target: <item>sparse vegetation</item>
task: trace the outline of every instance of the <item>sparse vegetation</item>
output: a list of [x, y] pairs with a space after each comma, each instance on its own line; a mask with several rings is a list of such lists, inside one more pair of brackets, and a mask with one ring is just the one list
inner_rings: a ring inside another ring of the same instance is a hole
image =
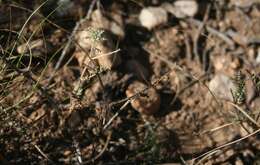
[[260, 143], [259, 139], [260, 125], [260, 54], [259, 43], [260, 5], [257, 0], [239, 1], [213, 1], [185, 0], [147, 1], [123, 0], [118, 1], [88, 0], [73, 1], [69, 0], [13, 1], [0, 1], [0, 164], [155, 164], [172, 163], [192, 165], [203, 164], [258, 164], [260, 160]]

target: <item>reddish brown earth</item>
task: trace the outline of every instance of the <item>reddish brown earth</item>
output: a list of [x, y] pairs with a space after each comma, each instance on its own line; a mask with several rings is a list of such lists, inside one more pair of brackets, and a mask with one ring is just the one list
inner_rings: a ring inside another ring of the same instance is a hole
[[[258, 117], [260, 110], [260, 1], [197, 1], [199, 11], [192, 17], [178, 18], [168, 12], [168, 21], [150, 29], [141, 26], [138, 16], [143, 8], [150, 6], [157, 7], [168, 1], [142, 1], [120, 0], [98, 1], [78, 0], [71, 4], [67, 4], [67, 8], [60, 8], [49, 16], [47, 15], [55, 9], [55, 2], [43, 5], [38, 12], [31, 17], [29, 16], [44, 2], [32, 1], [0, 2], [0, 120], [0, 164], [161, 164], [165, 163], [180, 164], [259, 164], [260, 160], [259, 122]], [[95, 29], [102, 29], [105, 40], [96, 42], [92, 40]], [[238, 84], [235, 78], [239, 78], [245, 83], [244, 92], [237, 97]], [[65, 55], [58, 67], [62, 54]], [[115, 54], [106, 55], [119, 49]], [[16, 35], [21, 32], [20, 38]], [[30, 44], [26, 44], [28, 39]]]

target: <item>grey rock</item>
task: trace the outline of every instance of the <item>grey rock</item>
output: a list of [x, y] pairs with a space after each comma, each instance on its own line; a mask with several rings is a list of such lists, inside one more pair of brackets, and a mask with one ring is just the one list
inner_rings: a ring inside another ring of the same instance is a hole
[[173, 5], [169, 3], [165, 3], [161, 6], [170, 13], [177, 17], [177, 18], [181, 18], [192, 17], [198, 12], [198, 5], [196, 1], [192, 0], [177, 0], [179, 1], [175, 1]]
[[235, 88], [235, 86], [231, 78], [223, 74], [216, 74], [214, 78], [209, 82], [209, 88], [212, 93], [219, 99], [222, 99], [232, 101], [233, 99], [231, 92], [231, 90]]

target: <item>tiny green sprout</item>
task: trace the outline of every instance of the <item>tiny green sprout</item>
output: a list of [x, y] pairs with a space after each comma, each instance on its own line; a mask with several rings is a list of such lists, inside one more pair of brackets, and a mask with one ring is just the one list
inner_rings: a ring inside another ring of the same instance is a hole
[[89, 35], [90, 39], [94, 42], [97, 42], [105, 40], [105, 38], [103, 36], [104, 30], [100, 29], [96, 29], [91, 27], [89, 28], [88, 29], [89, 33], [90, 31], [90, 37]]
[[235, 76], [235, 78], [233, 78], [233, 82], [235, 85], [235, 89], [230, 91], [232, 92], [231, 93], [233, 97], [234, 103], [239, 104], [243, 104], [245, 102], [246, 98], [246, 94], [245, 79], [245, 75], [240, 71], [239, 70]]
[[260, 75], [254, 74], [253, 75], [252, 73], [251, 78], [257, 90], [257, 92], [260, 92]]

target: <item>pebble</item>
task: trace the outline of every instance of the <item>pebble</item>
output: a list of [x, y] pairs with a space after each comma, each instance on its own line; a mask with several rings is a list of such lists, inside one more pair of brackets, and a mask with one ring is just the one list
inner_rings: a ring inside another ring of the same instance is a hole
[[174, 4], [177, 13], [175, 13], [175, 16], [179, 18], [188, 17], [186, 16], [191, 17], [192, 17], [197, 13], [198, 9], [198, 5], [196, 1], [192, 0], [178, 0], [180, 1], [176, 1]]
[[234, 89], [235, 87], [231, 78], [223, 74], [219, 73], [218, 75], [217, 73], [209, 83], [209, 86], [208, 86], [210, 90], [217, 98], [226, 100], [230, 101], [234, 100], [233, 99], [231, 92], [231, 89]]
[[45, 41], [41, 39], [37, 39], [37, 40], [32, 41], [27, 44], [27, 43], [22, 44], [17, 47], [17, 52], [20, 54], [25, 54], [27, 53], [31, 54], [36, 57], [39, 57], [43, 55], [51, 52], [52, 51], [52, 47], [51, 44], [46, 41]]
[[168, 19], [167, 12], [163, 8], [159, 7], [149, 7], [142, 9], [142, 10], [139, 16], [139, 20], [142, 26], [145, 27], [150, 30], [158, 26], [166, 23]]
[[38, 120], [46, 114], [46, 110], [42, 108], [40, 108], [32, 112], [28, 118], [27, 123], [29, 124], [33, 122]]
[[164, 9], [171, 13], [172, 14], [176, 17], [179, 18], [194, 17], [198, 11], [198, 3], [196, 1], [192, 0], [177, 0], [179, 1], [175, 1], [173, 5], [169, 3], [165, 3], [162, 5]]

